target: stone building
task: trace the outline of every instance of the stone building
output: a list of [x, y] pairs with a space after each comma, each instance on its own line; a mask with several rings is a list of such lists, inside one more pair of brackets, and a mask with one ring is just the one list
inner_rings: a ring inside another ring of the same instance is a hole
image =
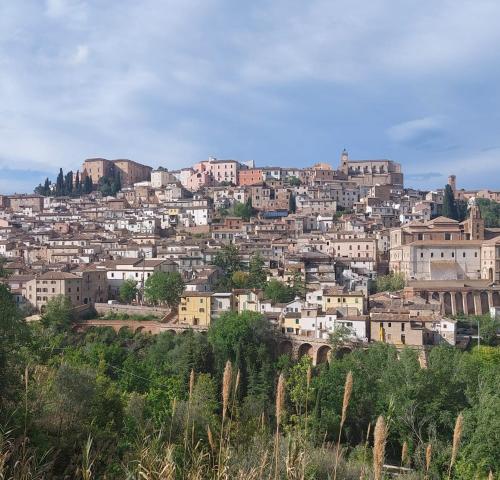
[[348, 153], [345, 149], [341, 156], [340, 172], [347, 176], [349, 180], [356, 182], [358, 185], [373, 186], [377, 184], [382, 185], [393, 185], [403, 187], [403, 176], [401, 164], [388, 160], [349, 160]]
[[92, 184], [97, 184], [102, 177], [112, 178], [117, 175], [120, 175], [122, 187], [131, 187], [135, 183], [150, 180], [152, 168], [127, 159], [108, 160], [103, 158], [92, 158], [84, 161], [82, 165], [82, 180], [88, 175], [92, 180]]

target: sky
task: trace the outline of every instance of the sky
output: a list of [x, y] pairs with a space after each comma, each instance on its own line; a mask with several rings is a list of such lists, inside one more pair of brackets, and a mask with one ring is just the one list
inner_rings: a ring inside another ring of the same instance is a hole
[[442, 188], [449, 174], [456, 174], [458, 187], [500, 189], [500, 0], [255, 0], [248, 2], [229, 0], [18, 0], [0, 2], [0, 193], [29, 192], [47, 176], [53, 180], [61, 166], [65, 171], [78, 169], [85, 157], [127, 158], [150, 165], [176, 169], [213, 156], [221, 159], [254, 160], [258, 166], [305, 166], [324, 161], [337, 167], [343, 147], [352, 159], [389, 159], [402, 163], [406, 185], [424, 189]]

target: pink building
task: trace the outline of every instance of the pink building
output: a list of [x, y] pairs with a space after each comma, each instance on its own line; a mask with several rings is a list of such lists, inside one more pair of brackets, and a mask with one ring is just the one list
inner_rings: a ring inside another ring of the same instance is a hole
[[208, 187], [215, 186], [216, 183], [212, 175], [207, 171], [195, 171], [187, 180], [186, 184], [186, 188], [191, 191], [197, 191], [204, 187]]
[[217, 183], [227, 182], [237, 186], [238, 182], [238, 173], [241, 167], [238, 161], [232, 160], [218, 160], [211, 157], [209, 160], [200, 162], [194, 165], [194, 170], [201, 172], [208, 172]]

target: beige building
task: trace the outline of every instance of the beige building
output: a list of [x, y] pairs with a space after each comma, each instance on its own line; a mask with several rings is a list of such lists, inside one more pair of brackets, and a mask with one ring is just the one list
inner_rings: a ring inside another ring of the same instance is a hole
[[500, 284], [500, 236], [491, 240], [486, 241], [482, 244], [481, 251], [481, 278], [487, 280], [491, 281], [497, 284]]
[[5, 200], [6, 206], [16, 212], [22, 211], [26, 209], [30, 209], [34, 212], [40, 212], [43, 210], [44, 202], [44, 197], [39, 195], [24, 195], [14, 195], [5, 197], [6, 201]]
[[177, 183], [177, 180], [175, 176], [167, 170], [163, 169], [160, 169], [151, 171], [151, 188], [161, 188], [173, 183]]
[[129, 187], [136, 183], [144, 181], [149, 181], [152, 169], [151, 167], [126, 159], [109, 160], [102, 158], [86, 159], [82, 165], [82, 179], [86, 175], [91, 178], [93, 184], [97, 184], [102, 177], [113, 177], [119, 173], [122, 187]]
[[38, 276], [26, 283], [26, 291], [25, 298], [35, 309], [42, 312], [49, 301], [58, 296], [63, 295], [68, 298], [73, 306], [77, 306], [83, 304], [82, 278], [72, 273], [66, 272], [48, 272]]
[[420, 240], [407, 245], [391, 248], [390, 253], [390, 270], [395, 273], [401, 273], [408, 280], [448, 280], [481, 279], [481, 241], [467, 240], [450, 240], [446, 241], [434, 240]]
[[388, 160], [349, 160], [348, 153], [345, 149], [341, 156], [340, 171], [352, 181], [359, 185], [367, 186], [382, 185], [388, 185], [403, 186], [403, 176], [401, 164]]

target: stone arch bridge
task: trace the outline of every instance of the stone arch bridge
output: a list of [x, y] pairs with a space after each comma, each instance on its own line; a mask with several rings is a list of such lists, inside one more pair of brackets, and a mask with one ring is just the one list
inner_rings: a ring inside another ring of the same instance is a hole
[[[74, 329], [78, 331], [83, 331], [93, 327], [109, 327], [118, 333], [125, 328], [135, 333], [140, 332], [154, 334], [159, 334], [165, 332], [169, 332], [173, 334], [179, 334], [191, 330], [201, 332], [206, 332], [208, 327], [200, 326], [183, 325], [172, 323], [166, 323], [155, 321], [117, 320], [96, 319], [92, 320], [82, 320], [75, 324]], [[329, 362], [333, 350], [326, 339], [320, 339], [304, 336], [279, 334], [277, 348], [279, 354], [289, 354], [294, 358], [300, 358], [305, 355], [311, 356], [314, 365]], [[356, 347], [354, 344], [347, 344], [339, 350], [339, 354], [347, 353]]]

